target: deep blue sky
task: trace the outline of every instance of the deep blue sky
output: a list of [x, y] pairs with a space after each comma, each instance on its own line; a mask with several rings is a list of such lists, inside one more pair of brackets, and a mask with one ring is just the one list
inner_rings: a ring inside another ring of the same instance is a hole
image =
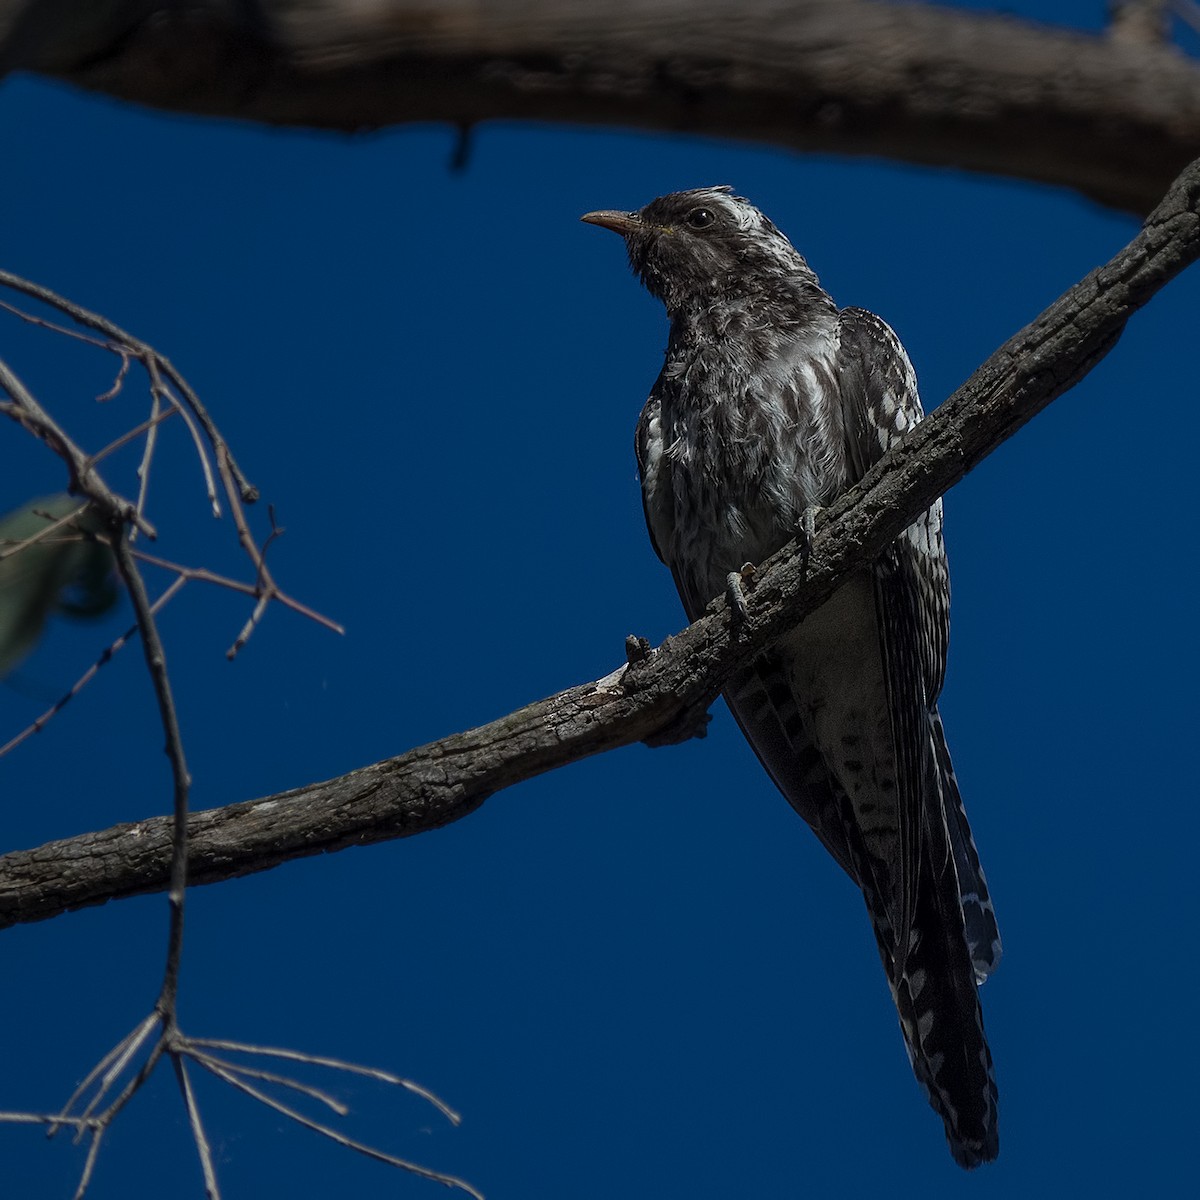
[[[357, 1134], [475, 1182], [491, 1200], [683, 1196], [973, 1196], [1156, 1193], [1195, 1182], [1195, 782], [1194, 346], [1200, 277], [1191, 272], [1138, 316], [1109, 360], [947, 496], [947, 534], [954, 584], [953, 642], [942, 713], [1005, 933], [1007, 960], [983, 995], [1002, 1096], [1002, 1158], [971, 1177], [958, 1171], [910, 1074], [860, 899], [764, 776], [719, 703], [708, 739], [661, 751], [631, 747], [499, 794], [469, 819], [432, 835], [309, 861], [191, 893], [181, 1019], [189, 1032], [293, 1046], [393, 1068], [437, 1090], [466, 1117], [457, 1132], [415, 1102], [335, 1079]], [[448, 173], [453, 137], [440, 127], [348, 140], [165, 117], [20, 78], [0, 89], [2, 264], [106, 314], [169, 354], [201, 393], [288, 531], [271, 556], [284, 586], [347, 625], [344, 639], [276, 610], [234, 666], [222, 656], [247, 611], [240, 599], [190, 584], [162, 620], [200, 808], [325, 778], [482, 721], [617, 666], [628, 632], [660, 640], [683, 621], [670, 581], [646, 542], [631, 450], [632, 426], [661, 360], [666, 318], [628, 274], [618, 240], [576, 220], [588, 208], [636, 206], [667, 190], [729, 181], [788, 231], [840, 302], [873, 308], [899, 330], [933, 407], [1003, 340], [1134, 234], [1135, 223], [1063, 192], [905, 167], [825, 160], [692, 139], [510, 126], [482, 128], [466, 172]], [[3, 933], [0, 999], [0, 1108], [49, 1109], [154, 1000], [164, 939], [165, 901], [153, 896]], [[39, 738], [1, 763], [0, 849], [19, 848], [167, 810], [169, 785], [140, 651], [131, 647]], [[200, 1094], [226, 1195], [439, 1196], [440, 1189], [346, 1154], [203, 1079]], [[168, 1071], [129, 1110], [100, 1159], [94, 1197], [201, 1196], [199, 1172]], [[110, 364], [2, 319], [2, 353], [67, 426], [96, 446], [143, 415], [136, 388], [96, 413]], [[193, 459], [179, 430], [168, 429], [151, 506], [167, 555], [233, 568], [232, 530], [208, 519]], [[99, 629], [61, 626], [0, 694], [0, 735], [19, 729], [129, 621], [128, 609]], [[70, 1196], [82, 1152], [27, 1130], [0, 1130], [0, 1174], [15, 1197]], [[54, 457], [0, 425], [0, 510], [65, 482]]]

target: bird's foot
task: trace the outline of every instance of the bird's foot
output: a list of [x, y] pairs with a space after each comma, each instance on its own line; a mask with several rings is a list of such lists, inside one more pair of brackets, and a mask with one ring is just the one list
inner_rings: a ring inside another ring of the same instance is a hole
[[796, 524], [795, 537], [799, 548], [802, 567], [802, 575], [806, 576], [815, 538], [815, 524], [816, 516], [823, 510], [823, 506], [811, 505], [805, 508]]
[[726, 597], [731, 613], [731, 622], [735, 635], [743, 628], [748, 620], [748, 611], [745, 592], [753, 583], [753, 578], [757, 569], [753, 563], [746, 562], [738, 571], [730, 572], [726, 579]]

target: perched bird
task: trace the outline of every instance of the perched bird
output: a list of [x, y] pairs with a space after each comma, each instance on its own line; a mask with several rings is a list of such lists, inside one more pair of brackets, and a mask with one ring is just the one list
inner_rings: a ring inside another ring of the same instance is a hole
[[[724, 696], [746, 737], [786, 798], [863, 892], [915, 1075], [943, 1120], [954, 1160], [970, 1169], [998, 1154], [997, 1093], [976, 987], [998, 963], [1000, 946], [993, 909], [950, 761], [938, 708], [948, 641], [949, 592], [940, 500], [911, 525], [878, 562], [852, 576], [831, 598], [727, 684]], [[838, 308], [801, 255], [767, 217], [725, 186], [668, 194], [635, 212], [597, 211], [581, 219], [623, 235], [633, 270], [666, 307], [671, 326], [665, 362], [640, 418], [635, 441], [646, 518], [654, 549], [672, 573], [689, 619], [696, 619], [746, 563], [760, 563], [811, 523], [811, 513], [851, 487], [923, 415], [909, 358], [891, 328], [865, 309]]]

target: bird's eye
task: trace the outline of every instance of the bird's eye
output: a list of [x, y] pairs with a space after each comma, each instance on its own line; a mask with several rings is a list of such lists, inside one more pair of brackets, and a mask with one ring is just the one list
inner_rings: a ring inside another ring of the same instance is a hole
[[692, 229], [704, 229], [714, 224], [716, 219], [715, 215], [712, 210], [702, 207], [691, 210], [686, 217], [686, 222]]

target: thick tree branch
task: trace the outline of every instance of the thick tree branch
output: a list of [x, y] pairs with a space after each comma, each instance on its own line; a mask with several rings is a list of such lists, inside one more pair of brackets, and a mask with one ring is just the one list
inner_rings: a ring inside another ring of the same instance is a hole
[[[757, 578], [735, 637], [724, 601], [715, 601], [707, 615], [651, 654], [594, 683], [575, 687], [493, 722], [319, 784], [190, 816], [189, 882], [212, 882], [272, 867], [292, 858], [424, 832], [464, 817], [499, 789], [598, 752], [645, 739], [707, 707], [729, 674], [827, 597], [849, 572], [875, 557], [915, 516], [1045, 406], [1083, 377], [1115, 344], [1131, 314], [1200, 255], [1200, 159], [1184, 172], [1129, 246], [1074, 287], [988, 359], [963, 386], [820, 518], [807, 574], [792, 546], [783, 550]], [[0, 925], [44, 919], [77, 907], [166, 887], [170, 857], [170, 818], [160, 817], [52, 843], [0, 858]]]
[[160, 0], [0, 0], [0, 71], [28, 69], [158, 108], [352, 132], [404, 122], [439, 120], [464, 125], [498, 117], [650, 128], [764, 141], [800, 150], [875, 156], [976, 170], [1072, 187], [1101, 203], [1145, 213], [1200, 147], [1200, 66], [1162, 42], [1136, 37], [1093, 35], [976, 12], [877, 0], [489, 0], [381, 0], [368, 4], [331, 0], [260, 0], [252, 4], [197, 0], [186, 5]]

